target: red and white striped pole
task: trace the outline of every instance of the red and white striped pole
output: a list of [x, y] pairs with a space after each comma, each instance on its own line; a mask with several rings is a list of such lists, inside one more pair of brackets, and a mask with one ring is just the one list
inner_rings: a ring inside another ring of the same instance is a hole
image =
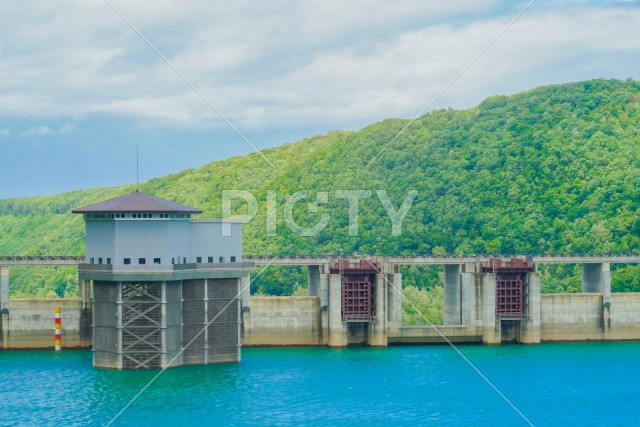
[[55, 350], [60, 352], [61, 348], [61, 316], [60, 318], [61, 308], [56, 306], [54, 310], [55, 314], [55, 322], [54, 326], [55, 342]]

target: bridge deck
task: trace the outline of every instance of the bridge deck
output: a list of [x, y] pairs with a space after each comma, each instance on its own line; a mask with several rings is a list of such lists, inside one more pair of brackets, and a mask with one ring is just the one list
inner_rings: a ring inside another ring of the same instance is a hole
[[[628, 254], [512, 254], [490, 255], [457, 255], [453, 254], [443, 255], [378, 255], [344, 256], [335, 255], [319, 256], [295, 256], [291, 255], [271, 256], [244, 256], [242, 260], [248, 262], [253, 262], [258, 266], [274, 265], [285, 266], [318, 265], [334, 263], [341, 259], [349, 259], [355, 261], [363, 258], [382, 263], [398, 264], [429, 265], [459, 264], [480, 262], [485, 263], [491, 259], [498, 258], [506, 260], [513, 258], [527, 259], [535, 264], [604, 263], [640, 263], [640, 254], [626, 253]], [[0, 267], [23, 266], [76, 266], [85, 262], [85, 257], [81, 256], [0, 256]]]

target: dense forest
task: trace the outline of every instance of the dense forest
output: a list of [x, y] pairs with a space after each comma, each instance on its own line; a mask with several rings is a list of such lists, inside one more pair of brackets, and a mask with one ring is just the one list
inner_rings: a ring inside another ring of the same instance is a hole
[[[357, 131], [336, 131], [264, 151], [276, 170], [256, 154], [219, 161], [142, 183], [141, 191], [203, 209], [203, 217], [220, 217], [222, 190], [249, 190], [260, 204], [256, 218], [244, 227], [244, 253], [249, 254], [286, 254], [485, 253], [640, 252], [640, 81], [596, 80], [538, 88], [510, 96], [492, 96], [469, 110], [435, 110], [416, 119], [380, 156], [367, 166], [409, 121], [390, 118]], [[69, 213], [70, 209], [133, 191], [131, 186], [76, 191], [52, 196], [0, 200], [0, 255], [83, 255], [83, 219]], [[72, 275], [65, 269], [52, 276], [12, 269], [13, 295], [67, 295], [73, 291]], [[306, 285], [306, 270], [269, 269], [256, 280], [254, 292], [281, 295], [293, 294]], [[543, 292], [579, 291], [580, 287], [579, 266], [561, 266], [542, 269]], [[293, 210], [295, 221], [303, 227], [317, 223], [323, 213], [331, 214], [327, 228], [313, 237], [296, 234], [284, 222], [283, 207], [287, 199], [300, 190], [307, 190], [307, 196]], [[408, 293], [425, 301], [439, 292], [440, 272], [405, 269], [405, 285], [415, 287]], [[410, 190], [417, 195], [405, 218], [400, 235], [392, 236], [392, 224], [375, 190], [385, 190], [393, 207], [398, 208]], [[337, 190], [370, 190], [372, 197], [359, 200], [359, 236], [350, 236], [348, 200], [335, 197]], [[613, 273], [613, 290], [640, 290], [640, 268], [619, 266]], [[276, 234], [266, 232], [267, 190], [275, 191], [278, 204]], [[304, 202], [315, 202], [318, 191], [330, 194], [326, 203], [317, 203], [312, 213]], [[237, 214], [243, 213], [244, 204], [238, 203]]]

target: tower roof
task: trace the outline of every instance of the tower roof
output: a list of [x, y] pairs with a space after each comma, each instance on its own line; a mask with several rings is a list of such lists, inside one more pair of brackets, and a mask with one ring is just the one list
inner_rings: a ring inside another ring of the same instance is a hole
[[85, 213], [106, 213], [129, 212], [160, 213], [175, 213], [198, 214], [202, 213], [201, 210], [136, 191], [129, 194], [72, 210], [72, 213], [84, 214]]

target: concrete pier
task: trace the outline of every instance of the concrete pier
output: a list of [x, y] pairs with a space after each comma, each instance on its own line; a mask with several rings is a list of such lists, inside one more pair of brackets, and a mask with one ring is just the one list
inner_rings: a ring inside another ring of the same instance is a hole
[[463, 272], [461, 274], [461, 312], [462, 324], [470, 326], [474, 328], [480, 328], [482, 325], [482, 321], [480, 317], [481, 309], [479, 302], [481, 299], [482, 282], [481, 277], [474, 273]]
[[345, 347], [348, 345], [347, 326], [342, 320], [341, 305], [341, 274], [329, 274], [329, 290], [328, 313], [328, 340], [327, 344], [332, 347]]
[[484, 344], [491, 345], [501, 344], [502, 340], [501, 324], [500, 320], [496, 318], [495, 306], [496, 302], [496, 275], [493, 273], [482, 273], [481, 277], [482, 285], [481, 293], [482, 315], [482, 340]]
[[610, 263], [586, 263], [582, 265], [582, 293], [599, 293], [607, 296], [607, 298], [610, 302], [611, 286], [611, 282]]
[[461, 268], [461, 264], [449, 264], [443, 266], [444, 268], [443, 278], [444, 292], [444, 324], [451, 325], [457, 325], [462, 324], [461, 291], [461, 275], [460, 277]]
[[397, 333], [402, 325], [402, 305], [403, 301], [402, 292], [402, 274], [399, 273], [387, 274], [387, 278], [389, 285], [387, 289], [387, 330], [389, 335], [393, 335]]
[[308, 296], [319, 296], [320, 288], [320, 265], [308, 265]]
[[368, 334], [366, 344], [371, 346], [382, 347], [387, 347], [387, 311], [388, 303], [387, 299], [389, 284], [389, 282], [385, 274], [378, 274], [376, 277], [375, 291], [376, 295], [376, 305], [375, 310], [377, 321], [369, 322], [368, 325]]
[[541, 305], [540, 282], [540, 276], [538, 272], [527, 273], [528, 287], [528, 293], [526, 302], [528, 306], [528, 317], [520, 321], [520, 329], [518, 342], [525, 344], [538, 344], [541, 340], [540, 330], [541, 326]]

